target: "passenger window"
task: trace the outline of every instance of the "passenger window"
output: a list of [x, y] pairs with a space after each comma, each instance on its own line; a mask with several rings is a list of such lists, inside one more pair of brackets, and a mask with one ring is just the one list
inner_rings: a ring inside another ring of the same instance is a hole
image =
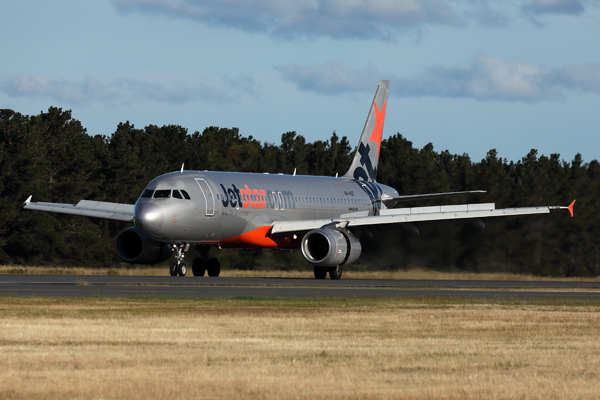
[[154, 198], [170, 198], [171, 196], [171, 190], [156, 190], [154, 193]]
[[173, 197], [179, 199], [183, 199], [182, 195], [181, 194], [178, 190], [173, 190]]
[[142, 193], [141, 198], [152, 198], [152, 196], [154, 192], [154, 190], [147, 189]]
[[190, 200], [191, 198], [188, 193], [184, 190], [181, 190], [181, 193], [186, 200]]

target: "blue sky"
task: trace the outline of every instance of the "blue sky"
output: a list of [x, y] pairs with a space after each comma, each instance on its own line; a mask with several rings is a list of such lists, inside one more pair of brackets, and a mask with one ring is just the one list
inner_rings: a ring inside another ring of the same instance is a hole
[[435, 149], [470, 155], [477, 162], [493, 147], [505, 158], [517, 161], [535, 147], [542, 154], [558, 153], [569, 162], [578, 151], [586, 161], [600, 158], [600, 0], [324, 0], [25, 0], [7, 1], [0, 12], [0, 107], [31, 115], [55, 106], [71, 110], [91, 134], [112, 135], [118, 123], [128, 120], [137, 126], [179, 124], [193, 132], [209, 126], [238, 127], [243, 135], [278, 144], [282, 133], [293, 130], [312, 141], [329, 138], [333, 130], [357, 144], [378, 80], [391, 80], [383, 138], [399, 132], [419, 147], [433, 142]]

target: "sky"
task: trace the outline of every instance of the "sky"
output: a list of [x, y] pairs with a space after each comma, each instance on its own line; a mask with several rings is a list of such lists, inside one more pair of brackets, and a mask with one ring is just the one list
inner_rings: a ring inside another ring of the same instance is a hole
[[91, 135], [112, 135], [120, 122], [129, 121], [139, 128], [149, 125], [181, 125], [193, 133], [209, 126], [238, 127], [242, 135], [278, 144], [283, 133], [294, 130], [309, 141], [329, 139], [333, 131], [357, 144], [379, 80], [391, 80], [383, 138], [399, 133], [420, 148], [432, 142], [435, 150], [469, 155], [473, 161], [480, 161], [490, 149], [496, 149], [500, 157], [517, 162], [534, 148], [546, 156], [557, 152], [567, 162], [580, 152], [585, 162], [600, 158], [600, 0], [84, 0], [11, 0], [4, 2], [0, 16], [0, 107], [35, 116], [52, 106], [70, 110]]

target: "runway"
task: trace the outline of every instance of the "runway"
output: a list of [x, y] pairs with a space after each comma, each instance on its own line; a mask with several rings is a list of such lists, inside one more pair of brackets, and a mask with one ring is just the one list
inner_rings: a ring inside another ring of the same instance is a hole
[[254, 297], [348, 297], [387, 297], [391, 298], [414, 297], [442, 297], [455, 298], [524, 300], [553, 298], [558, 299], [600, 300], [600, 282], [455, 280], [400, 280], [378, 279], [342, 279], [337, 281], [296, 278], [191, 277], [75, 275], [0, 274], [0, 296], [14, 295], [23, 296], [49, 296], [53, 297], [82, 296], [118, 297], [149, 296], [202, 298], [233, 297], [243, 296]]

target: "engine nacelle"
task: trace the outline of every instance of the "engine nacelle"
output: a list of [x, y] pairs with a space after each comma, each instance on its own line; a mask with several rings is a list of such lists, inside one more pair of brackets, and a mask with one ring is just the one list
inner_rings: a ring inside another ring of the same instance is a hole
[[135, 227], [131, 227], [120, 232], [116, 237], [115, 244], [117, 255], [125, 262], [137, 264], [157, 264], [166, 260], [172, 256], [173, 249], [165, 243], [159, 242], [149, 238], [143, 234]]
[[352, 263], [360, 256], [362, 248], [359, 240], [351, 232], [320, 228], [308, 232], [303, 238], [301, 244], [301, 250], [303, 255], [307, 261], [313, 264], [321, 266], [334, 266], [348, 264]]

